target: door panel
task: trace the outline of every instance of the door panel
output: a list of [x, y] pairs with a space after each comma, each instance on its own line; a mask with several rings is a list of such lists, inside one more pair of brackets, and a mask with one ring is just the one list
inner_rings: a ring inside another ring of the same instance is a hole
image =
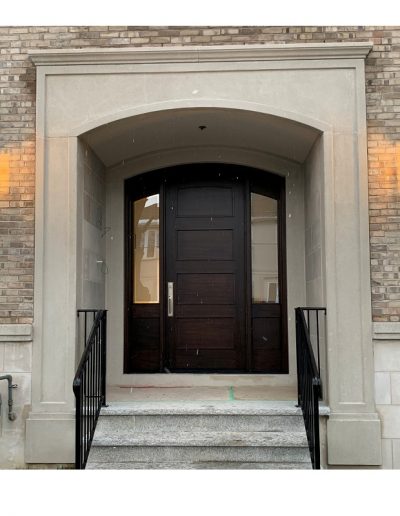
[[176, 345], [179, 350], [198, 350], [202, 349], [217, 350], [234, 350], [235, 337], [234, 332], [234, 328], [229, 318], [193, 318], [187, 317], [180, 320], [177, 330], [177, 338]]
[[177, 260], [187, 261], [192, 260], [214, 261], [223, 260], [233, 260], [233, 229], [219, 230], [210, 228], [202, 230], [176, 230], [177, 250]]
[[231, 305], [235, 303], [235, 274], [229, 274], [213, 273], [215, 274], [199, 273], [195, 274], [191, 273], [179, 273], [177, 276], [177, 303], [184, 305], [201, 305], [205, 304], [226, 305]]
[[214, 217], [233, 216], [233, 202], [232, 191], [230, 187], [210, 186], [211, 187], [203, 186], [202, 188], [194, 187], [178, 187], [177, 196], [177, 203], [178, 217]]

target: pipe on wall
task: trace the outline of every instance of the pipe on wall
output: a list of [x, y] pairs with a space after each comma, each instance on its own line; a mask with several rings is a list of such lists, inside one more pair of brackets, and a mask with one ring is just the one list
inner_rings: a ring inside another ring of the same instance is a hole
[[[12, 390], [18, 387], [17, 384], [13, 384], [12, 381], [12, 376], [10, 375], [2, 375], [1, 377], [0, 375], [0, 380], [7, 380], [8, 382], [8, 419], [13, 422], [16, 418], [16, 414], [12, 411], [13, 403], [12, 394]], [[0, 396], [0, 415], [1, 413], [1, 394]]]

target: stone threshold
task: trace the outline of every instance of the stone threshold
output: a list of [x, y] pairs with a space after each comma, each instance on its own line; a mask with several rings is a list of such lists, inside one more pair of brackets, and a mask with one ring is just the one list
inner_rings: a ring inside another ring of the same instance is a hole
[[297, 389], [292, 386], [264, 386], [266, 385], [245, 386], [237, 385], [232, 381], [231, 385], [213, 386], [201, 386], [195, 384], [191, 386], [180, 385], [162, 386], [109, 386], [107, 389], [107, 400], [120, 402], [139, 401], [214, 401], [220, 400], [224, 401], [243, 400], [279, 400], [296, 402], [297, 398]]

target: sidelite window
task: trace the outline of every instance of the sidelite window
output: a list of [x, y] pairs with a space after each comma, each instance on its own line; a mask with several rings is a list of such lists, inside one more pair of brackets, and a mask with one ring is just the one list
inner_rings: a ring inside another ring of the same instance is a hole
[[133, 206], [134, 215], [133, 234], [134, 238], [133, 247], [133, 267], [134, 271], [133, 280], [134, 284], [133, 287], [134, 303], [159, 303], [159, 198], [159, 193], [134, 201]]
[[279, 303], [278, 255], [278, 201], [269, 197], [255, 193], [251, 193], [251, 229], [252, 263], [252, 303]]
[[285, 311], [282, 307], [281, 291], [280, 264], [281, 257], [279, 243], [282, 229], [281, 225], [282, 210], [280, 185], [275, 183], [271, 180], [269, 184], [252, 184], [250, 203], [251, 260], [251, 308], [252, 372], [282, 372], [282, 364], [285, 359], [283, 355], [282, 339], [284, 328], [282, 324], [282, 315]]

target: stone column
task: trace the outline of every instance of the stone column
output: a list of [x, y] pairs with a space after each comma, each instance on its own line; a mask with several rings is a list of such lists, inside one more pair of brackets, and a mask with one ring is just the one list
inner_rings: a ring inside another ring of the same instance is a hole
[[375, 409], [372, 342], [372, 325], [369, 250], [367, 150], [364, 78], [364, 62], [360, 60], [355, 66], [356, 107], [353, 127], [336, 127], [331, 135], [324, 135], [325, 169], [325, 236], [326, 258], [325, 264], [327, 316], [328, 393], [331, 412], [327, 425], [328, 465], [381, 465], [381, 422]]
[[72, 383], [75, 367], [77, 267], [77, 138], [55, 137], [38, 140], [36, 212], [35, 285], [34, 336], [33, 345], [32, 396], [32, 408], [26, 423], [26, 444], [25, 461], [35, 463], [68, 463], [74, 461], [74, 402]]

